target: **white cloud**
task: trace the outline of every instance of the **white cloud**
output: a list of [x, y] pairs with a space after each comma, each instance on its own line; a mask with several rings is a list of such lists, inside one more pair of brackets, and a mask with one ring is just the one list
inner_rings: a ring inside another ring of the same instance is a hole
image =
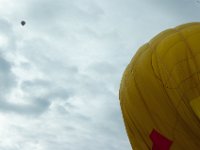
[[[56, 1], [52, 0], [1, 0], [0, 5], [0, 43], [0, 83], [0, 149], [9, 150], [23, 150], [27, 149], [46, 150], [56, 149], [59, 150], [78, 150], [82, 149], [93, 150], [97, 150], [101, 149], [108, 150], [114, 150], [131, 149], [125, 130], [121, 114], [118, 97], [118, 91], [121, 78], [123, 71], [137, 49], [156, 34], [166, 28], [171, 27], [189, 21], [199, 20], [199, 6], [195, 1], [189, 2], [188, 0], [166, 1], [139, 1], [127, 0], [123, 1], [117, 0], [103, 1], [91, 0], [78, 0], [70, 1], [60, 0]], [[27, 25], [23, 26], [20, 25], [21, 20], [25, 20]]]

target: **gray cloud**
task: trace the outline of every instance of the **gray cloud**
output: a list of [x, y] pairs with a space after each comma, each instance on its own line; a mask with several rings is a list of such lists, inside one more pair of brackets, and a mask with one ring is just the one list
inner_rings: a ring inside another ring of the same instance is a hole
[[5, 59], [1, 57], [3, 57], [4, 56], [0, 56], [0, 84], [1, 82], [0, 87], [0, 97], [1, 99], [12, 90], [13, 86], [14, 88], [16, 84], [16, 78], [12, 72], [11, 70], [12, 66], [12, 64]]
[[[153, 5], [158, 8], [159, 12], [161, 10], [164, 12], [162, 13], [167, 13], [174, 16], [172, 17], [175, 19], [176, 17], [177, 21], [182, 22], [180, 23], [187, 21], [185, 22], [192, 21], [198, 21], [200, 17], [199, 17], [198, 13], [199, 15], [200, 9], [199, 11], [199, 6], [195, 0], [191, 1], [187, 0], [180, 0], [172, 1], [174, 0], [162, 1], [162, 2], [158, 0], [154, 1], [150, 1], [152, 2], [151, 5]], [[187, 8], [186, 6], [187, 4]]]
[[[0, 140], [0, 149], [9, 150], [22, 150], [26, 149], [51, 150], [55, 149], [62, 150], [66, 149], [71, 150], [81, 150], [79, 149], [96, 150], [102, 149], [107, 150], [114, 150], [131, 149], [125, 130], [121, 114], [118, 96], [118, 90], [122, 74], [126, 66], [138, 48], [159, 32], [165, 29], [185, 22], [199, 19], [199, 6], [187, 0], [167, 1], [145, 1], [127, 0], [123, 1], [117, 0], [104, 1], [90, 0], [82, 0], [68, 1], [60, 0], [56, 1], [50, 0], [32, 0], [28, 1], [20, 0], [14, 6], [11, 1], [5, 3], [5, 9], [0, 9], [0, 14], [5, 18], [0, 20], [0, 34], [8, 38], [7, 46], [1, 47], [2, 55], [0, 58], [0, 96], [0, 119], [3, 120], [0, 126]], [[23, 18], [27, 22], [26, 26], [21, 27], [20, 22]]]
[[1, 19], [0, 17], [0, 36], [1, 36], [5, 39], [0, 39], [1, 40], [0, 42], [2, 42], [2, 40], [7, 40], [5, 41], [6, 43], [2, 45], [0, 45], [0, 52], [2, 53], [6, 53], [6, 51], [14, 51], [16, 48], [16, 36], [13, 30], [13, 26], [11, 22], [7, 19], [2, 17]]
[[34, 101], [35, 103], [29, 105], [15, 104], [5, 101], [7, 100], [2, 100], [1, 103], [0, 110], [3, 112], [13, 113], [17, 114], [26, 115], [36, 115], [40, 114], [47, 109], [50, 103], [49, 102], [44, 100], [40, 98], [36, 99], [34, 99]]
[[49, 99], [49, 102], [52, 99], [60, 98], [61, 99], [66, 100], [71, 96], [73, 95], [73, 91], [64, 87], [60, 87], [55, 84], [52, 83], [52, 81], [38, 80], [34, 80], [36, 81], [26, 81], [22, 82], [21, 87], [23, 91], [31, 95], [30, 96], [30, 97], [41, 96], [42, 96], [46, 99]]

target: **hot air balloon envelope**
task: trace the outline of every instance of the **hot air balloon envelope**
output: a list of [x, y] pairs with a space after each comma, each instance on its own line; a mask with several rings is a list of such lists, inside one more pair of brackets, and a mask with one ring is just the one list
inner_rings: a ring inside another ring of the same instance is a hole
[[160, 33], [147, 43], [140, 47], [124, 72], [121, 82], [119, 95], [121, 108], [128, 136], [133, 149], [136, 150], [190, 150], [200, 150], [200, 22], [184, 24], [171, 29], [168, 29]]

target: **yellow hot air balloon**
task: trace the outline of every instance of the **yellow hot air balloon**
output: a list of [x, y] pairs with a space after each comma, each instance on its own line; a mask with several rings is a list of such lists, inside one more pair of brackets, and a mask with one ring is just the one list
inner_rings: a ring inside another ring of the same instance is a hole
[[181, 25], [174, 28], [163, 31], [141, 47], [139, 49], [127, 67], [123, 75], [121, 82], [119, 95], [121, 108], [127, 133], [133, 150], [200, 150], [200, 22], [194, 22]]

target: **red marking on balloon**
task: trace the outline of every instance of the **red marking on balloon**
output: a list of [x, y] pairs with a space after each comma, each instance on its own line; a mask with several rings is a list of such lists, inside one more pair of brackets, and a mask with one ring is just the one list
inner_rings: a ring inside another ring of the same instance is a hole
[[153, 129], [150, 135], [150, 137], [153, 143], [152, 150], [170, 150], [170, 146], [172, 145], [173, 141], [169, 140], [169, 139], [162, 135], [154, 129]]

